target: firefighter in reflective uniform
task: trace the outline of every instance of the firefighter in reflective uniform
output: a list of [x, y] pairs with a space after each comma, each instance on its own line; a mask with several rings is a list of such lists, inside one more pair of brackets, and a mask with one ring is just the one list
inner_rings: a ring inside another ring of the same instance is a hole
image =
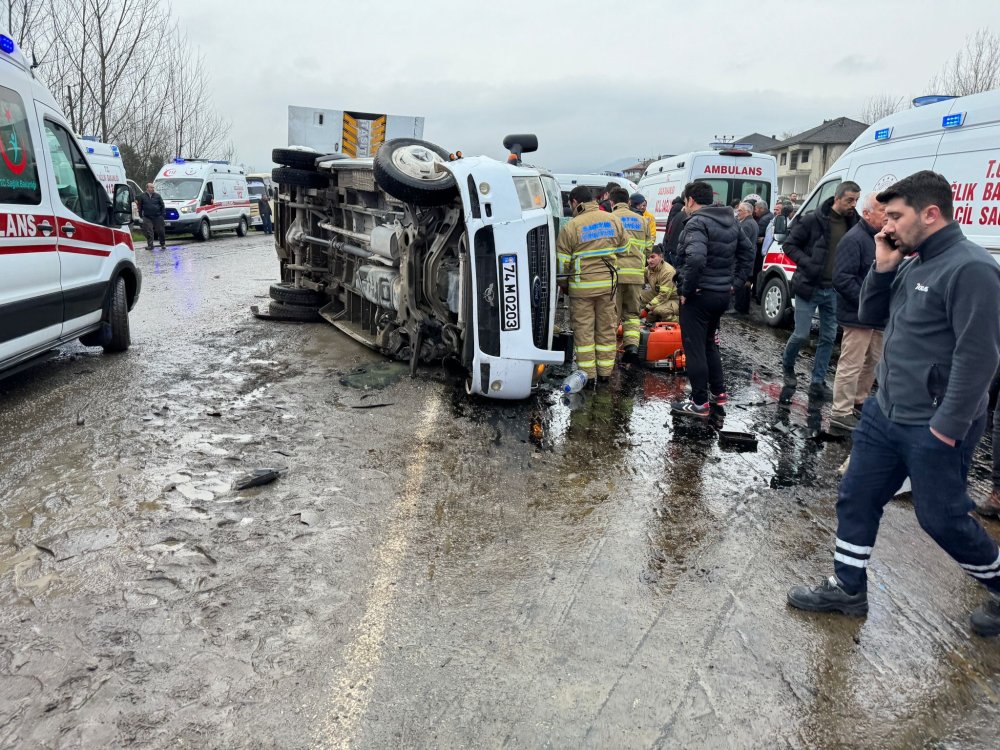
[[648, 234], [648, 225], [641, 213], [637, 212], [630, 204], [627, 191], [621, 188], [616, 188], [610, 192], [614, 204], [613, 215], [617, 216], [622, 224], [626, 239], [626, 251], [617, 257], [618, 279], [616, 298], [616, 312], [622, 324], [624, 353], [628, 357], [636, 356], [640, 339], [640, 294], [644, 281]]
[[615, 263], [616, 257], [626, 246], [626, 239], [618, 216], [601, 211], [587, 186], [577, 186], [570, 192], [569, 201], [573, 216], [559, 234], [557, 245], [559, 272], [569, 294], [571, 323], [574, 333], [577, 366], [591, 378], [607, 379], [614, 370], [617, 346], [617, 320], [614, 295], [618, 273]]
[[658, 322], [677, 322], [679, 318], [679, 302], [675, 281], [676, 271], [673, 266], [663, 259], [661, 247], [656, 247], [650, 254], [645, 273], [646, 286], [642, 291], [640, 299], [647, 324], [652, 325]]

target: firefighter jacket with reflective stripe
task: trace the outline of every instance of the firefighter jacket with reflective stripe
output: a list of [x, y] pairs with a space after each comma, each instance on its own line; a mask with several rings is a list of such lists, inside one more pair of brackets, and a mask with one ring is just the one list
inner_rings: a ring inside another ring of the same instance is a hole
[[655, 270], [647, 267], [645, 271], [645, 280], [650, 288], [648, 290], [644, 289], [641, 295], [641, 300], [646, 310], [651, 310], [663, 304], [677, 299], [677, 291], [674, 280], [676, 273], [674, 267], [665, 261], [662, 261]]
[[627, 240], [618, 216], [600, 210], [597, 203], [592, 201], [578, 206], [578, 212], [560, 231], [557, 243], [557, 256], [560, 274], [568, 280], [568, 288], [570, 297], [584, 297], [608, 294], [617, 284], [618, 272], [615, 262], [618, 255], [626, 250]]
[[644, 271], [646, 264], [648, 232], [648, 225], [643, 215], [637, 213], [628, 207], [628, 203], [620, 203], [615, 205], [613, 215], [618, 217], [621, 222], [626, 238], [626, 251], [617, 257], [618, 275], [618, 283], [625, 285], [641, 285], [644, 281]]
[[643, 215], [648, 225], [647, 253], [647, 257], [655, 242], [657, 233], [655, 216], [647, 209]]

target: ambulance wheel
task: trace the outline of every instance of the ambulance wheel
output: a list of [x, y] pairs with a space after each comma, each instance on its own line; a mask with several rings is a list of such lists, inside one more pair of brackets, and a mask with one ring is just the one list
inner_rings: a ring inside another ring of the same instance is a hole
[[194, 237], [197, 241], [202, 242], [210, 240], [212, 235], [210, 224], [208, 219], [203, 219], [198, 230], [194, 235]]
[[245, 237], [248, 232], [248, 226], [247, 221], [245, 217], [241, 217], [238, 225], [236, 229], [236, 235], [239, 237]]
[[761, 296], [761, 306], [764, 319], [767, 324], [772, 327], [780, 327], [785, 324], [789, 316], [790, 308], [788, 291], [784, 281], [777, 277], [772, 277], [764, 286]]
[[421, 206], [438, 206], [450, 203], [456, 195], [456, 183], [453, 175], [437, 166], [448, 162], [449, 154], [437, 145], [422, 140], [410, 138], [400, 138], [387, 141], [376, 151], [373, 167], [375, 180], [386, 193], [403, 202]]
[[298, 187], [310, 189], [320, 189], [328, 187], [329, 181], [327, 176], [313, 171], [289, 168], [277, 168], [272, 171], [272, 178], [276, 183], [293, 187]]
[[312, 149], [302, 148], [276, 148], [272, 150], [272, 161], [277, 164], [301, 170], [316, 171], [316, 160], [323, 154]]
[[108, 353], [126, 352], [130, 345], [130, 334], [128, 312], [128, 301], [125, 282], [120, 276], [116, 281], [109, 308], [108, 322], [110, 326], [110, 339], [103, 347], [104, 351]]

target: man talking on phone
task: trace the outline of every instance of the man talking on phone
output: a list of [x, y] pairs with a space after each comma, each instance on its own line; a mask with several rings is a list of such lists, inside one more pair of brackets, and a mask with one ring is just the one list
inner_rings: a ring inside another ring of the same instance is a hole
[[858, 318], [864, 325], [885, 325], [884, 355], [877, 372], [879, 391], [865, 403], [854, 437], [850, 463], [839, 490], [833, 576], [815, 588], [796, 586], [788, 592], [788, 604], [804, 610], [862, 615], [868, 611], [866, 570], [873, 550], [883, 509], [908, 475], [911, 480], [914, 511], [923, 530], [960, 565], [962, 571], [986, 587], [990, 595], [985, 604], [971, 614], [971, 629], [980, 636], [1000, 635], [1000, 550], [970, 513], [974, 506], [965, 488], [970, 463], [985, 428], [989, 386], [1000, 359], [1000, 267], [983, 248], [966, 239], [953, 218], [952, 190], [943, 175], [921, 170], [876, 196], [886, 207], [887, 223], [875, 237], [875, 261], [862, 286]]

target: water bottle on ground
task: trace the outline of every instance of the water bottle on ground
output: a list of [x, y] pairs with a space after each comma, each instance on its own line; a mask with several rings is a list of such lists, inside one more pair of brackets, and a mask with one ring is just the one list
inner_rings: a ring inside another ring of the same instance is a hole
[[586, 384], [588, 379], [586, 373], [580, 370], [574, 370], [564, 381], [562, 387], [563, 393], [577, 393], [581, 391]]

